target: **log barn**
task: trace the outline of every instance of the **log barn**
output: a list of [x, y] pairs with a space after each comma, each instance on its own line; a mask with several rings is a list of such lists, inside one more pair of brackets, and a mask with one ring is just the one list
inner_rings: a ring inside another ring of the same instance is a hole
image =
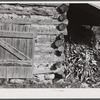
[[[90, 4], [70, 4], [52, 3], [54, 4], [44, 3], [41, 4], [37, 3], [0, 3], [0, 78], [32, 78], [33, 74], [42, 73], [44, 70], [44, 73], [48, 72], [50, 70], [48, 70], [54, 63], [59, 62], [63, 62], [65, 61], [65, 57], [64, 52], [65, 47], [64, 43], [67, 38], [63, 38], [63, 36], [67, 36], [70, 31], [74, 32], [73, 33], [77, 32], [75, 29], [82, 25], [85, 25], [96, 26], [100, 24], [100, 12], [97, 8]], [[76, 33], [76, 37], [79, 34]]]
[[35, 73], [35, 69], [39, 67], [37, 66], [47, 66], [57, 61], [63, 61], [63, 55], [62, 57], [58, 57], [54, 54], [55, 50], [51, 47], [51, 43], [56, 39], [54, 38], [60, 34], [60, 33], [56, 28], [57, 25], [61, 23], [57, 20], [59, 14], [56, 10], [59, 5], [62, 5], [60, 4], [36, 4], [32, 3], [28, 4], [21, 3], [12, 3], [8, 4], [4, 3], [3, 5], [1, 2], [0, 7], [0, 78], [32, 78], [33, 73]]

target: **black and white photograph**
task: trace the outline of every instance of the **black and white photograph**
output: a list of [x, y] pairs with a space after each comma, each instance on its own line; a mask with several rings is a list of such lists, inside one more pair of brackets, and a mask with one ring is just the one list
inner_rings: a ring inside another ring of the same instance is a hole
[[43, 3], [23, 3], [25, 2], [8, 3], [0, 3], [0, 88], [28, 88], [34, 89], [35, 88], [41, 89], [44, 88], [50, 88], [52, 89], [57, 88], [61, 88], [65, 89], [70, 88], [100, 88], [100, 3]]

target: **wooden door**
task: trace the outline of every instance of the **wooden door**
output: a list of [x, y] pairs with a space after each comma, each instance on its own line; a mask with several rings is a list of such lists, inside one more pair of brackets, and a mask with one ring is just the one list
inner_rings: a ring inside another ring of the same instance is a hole
[[24, 20], [22, 25], [22, 22], [19, 21], [21, 20], [20, 18], [18, 22], [18, 20], [12, 21], [14, 20], [5, 20], [0, 22], [0, 78], [30, 78], [32, 77], [33, 61], [34, 44], [34, 39], [35, 33], [32, 29], [32, 25], [28, 23], [29, 24], [23, 23], [25, 22]]

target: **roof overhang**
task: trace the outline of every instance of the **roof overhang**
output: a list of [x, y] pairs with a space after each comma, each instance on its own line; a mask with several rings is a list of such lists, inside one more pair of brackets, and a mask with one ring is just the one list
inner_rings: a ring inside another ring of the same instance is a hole
[[72, 3], [74, 4], [70, 4], [68, 14], [69, 23], [70, 21], [72, 24], [87, 25], [100, 25], [100, 4], [91, 3], [87, 4], [88, 3], [78, 4], [80, 3], [76, 4]]

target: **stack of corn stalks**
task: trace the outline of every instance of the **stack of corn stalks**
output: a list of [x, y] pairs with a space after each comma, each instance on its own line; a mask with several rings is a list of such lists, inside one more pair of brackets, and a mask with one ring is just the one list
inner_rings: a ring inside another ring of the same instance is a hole
[[75, 44], [74, 43], [72, 44], [66, 43], [65, 56], [66, 54], [66, 65], [68, 66], [69, 74], [65, 77], [68, 78], [70, 74], [72, 77], [73, 75], [73, 79], [78, 80], [82, 82], [86, 82], [88, 84], [94, 84], [98, 81], [96, 80], [98, 76], [99, 78], [100, 76], [99, 63], [98, 65], [99, 60], [97, 58], [98, 54], [97, 56], [97, 52], [96, 48], [95, 51], [92, 47], [92, 49], [89, 47], [85, 45]]

